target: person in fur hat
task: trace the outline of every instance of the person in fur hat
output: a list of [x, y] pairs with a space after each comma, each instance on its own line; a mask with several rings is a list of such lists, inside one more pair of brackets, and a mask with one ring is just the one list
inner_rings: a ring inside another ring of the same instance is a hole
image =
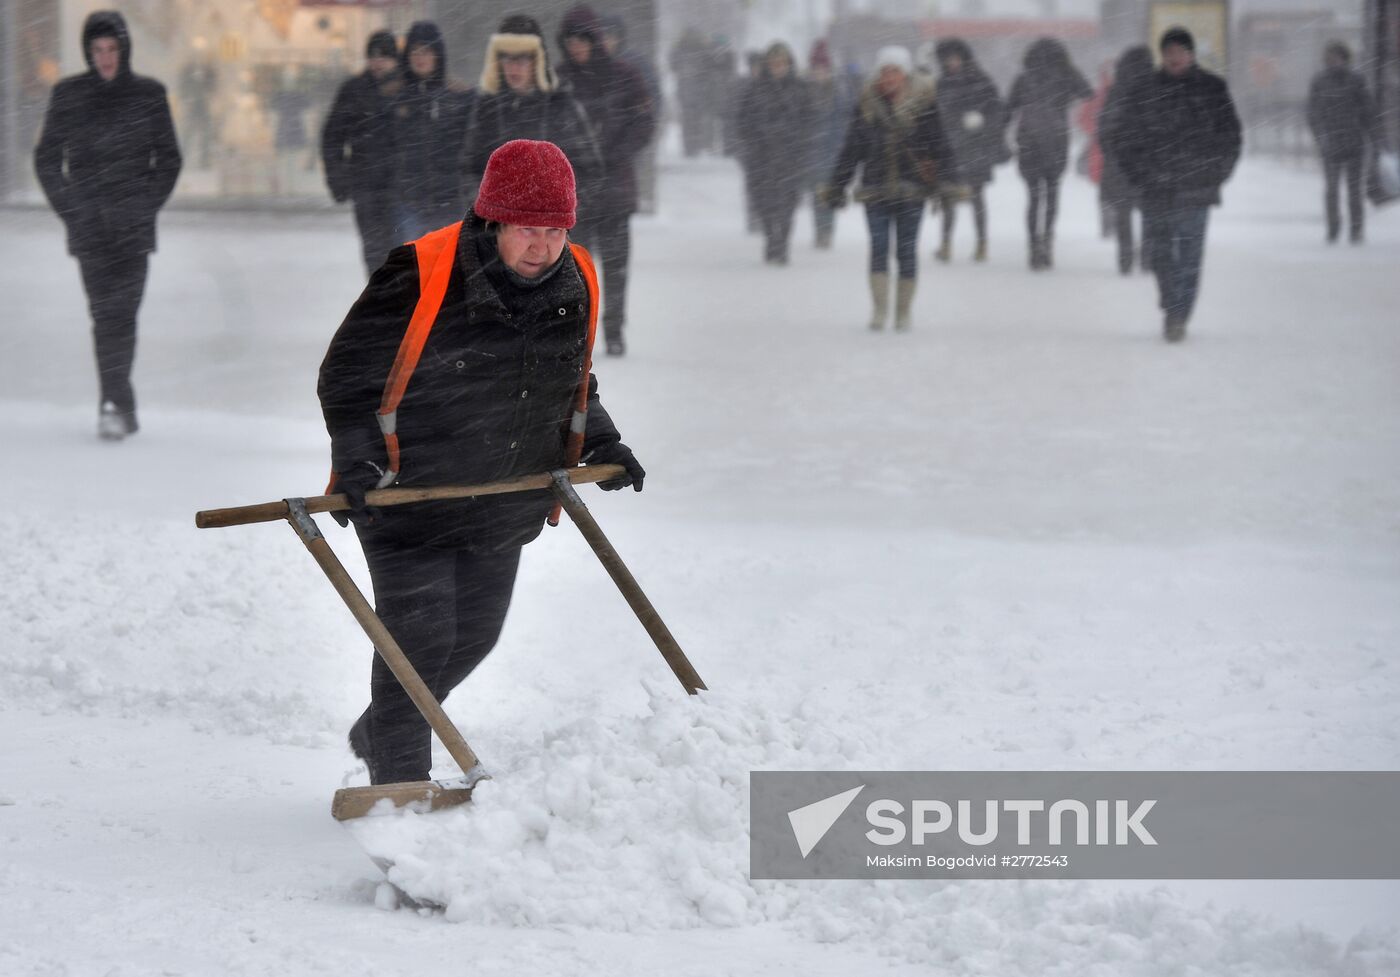
[[952, 161], [943, 130], [932, 86], [914, 76], [912, 56], [906, 48], [891, 45], [877, 52], [876, 75], [858, 100], [840, 156], [822, 195], [829, 206], [839, 207], [845, 204], [845, 190], [859, 168], [862, 176], [855, 197], [865, 204], [871, 243], [869, 280], [873, 302], [870, 330], [883, 330], [889, 317], [890, 284], [889, 263], [890, 242], [893, 235], [898, 267], [895, 310], [895, 330], [904, 331], [911, 327], [911, 313], [918, 272], [917, 242], [925, 202], [938, 191], [940, 173], [952, 170]]
[[[538, 536], [554, 503], [548, 490], [377, 509], [367, 504], [366, 492], [393, 484], [405, 487], [483, 483], [565, 466], [566, 442], [581, 382], [588, 383], [582, 461], [621, 464], [626, 472], [600, 487], [641, 491], [645, 473], [598, 399], [596, 377], [585, 373], [591, 308], [584, 261], [568, 248], [568, 232], [576, 223], [577, 194], [573, 170], [560, 148], [543, 141], [513, 140], [494, 151], [485, 168], [473, 208], [460, 223], [455, 241], [439, 230], [391, 251], [335, 333], [320, 369], [318, 393], [331, 443], [334, 490], [346, 494], [353, 508], [338, 519], [354, 523], [372, 579], [377, 613], [440, 702], [464, 680], [496, 646], [511, 598], [523, 546]], [[351, 748], [366, 763], [372, 784], [428, 780], [431, 766], [430, 729], [383, 660], [375, 656], [371, 676], [371, 703], [349, 733]], [[451, 262], [444, 294], [402, 400], [395, 411], [395, 451], [381, 432], [378, 411], [403, 338], [423, 294], [418, 268], [420, 253]]]
[[519, 138], [548, 141], [560, 147], [568, 158], [579, 182], [589, 186], [599, 179], [603, 167], [601, 153], [588, 119], [578, 102], [569, 92], [561, 90], [549, 60], [540, 25], [528, 15], [517, 14], [506, 17], [488, 42], [486, 58], [477, 91], [473, 117], [467, 139], [466, 170], [473, 185], [480, 180], [492, 153], [507, 142]]

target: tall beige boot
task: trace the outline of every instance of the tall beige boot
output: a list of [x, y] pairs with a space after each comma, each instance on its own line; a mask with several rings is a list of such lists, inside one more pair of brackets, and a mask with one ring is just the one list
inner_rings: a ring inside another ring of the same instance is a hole
[[911, 309], [917, 283], [917, 279], [912, 279], [900, 277], [897, 282], [895, 326], [896, 331], [908, 331], [911, 326]]
[[869, 280], [873, 304], [872, 316], [868, 327], [875, 332], [883, 329], [888, 318], [889, 309], [890, 275], [886, 273], [871, 273]]

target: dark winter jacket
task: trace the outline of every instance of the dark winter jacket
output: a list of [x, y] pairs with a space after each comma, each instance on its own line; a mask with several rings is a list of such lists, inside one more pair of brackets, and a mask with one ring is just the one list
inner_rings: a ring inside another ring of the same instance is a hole
[[953, 169], [953, 163], [941, 123], [933, 88], [911, 77], [909, 95], [896, 107], [872, 85], [867, 86], [856, 105], [841, 152], [828, 182], [832, 192], [841, 193], [853, 177], [858, 166], [862, 169], [860, 186], [855, 197], [864, 202], [885, 203], [920, 200], [936, 192], [939, 181]]
[[740, 156], [748, 172], [749, 185], [755, 195], [781, 199], [798, 197], [805, 180], [815, 122], [810, 92], [806, 82], [792, 74], [782, 79], [772, 78], [766, 67], [743, 92], [735, 115]]
[[1005, 109], [994, 83], [971, 58], [970, 51], [958, 73], [944, 72], [937, 81], [936, 95], [940, 116], [954, 162], [956, 172], [947, 176], [954, 182], [976, 187], [990, 182], [994, 165], [1001, 161], [1004, 145]]
[[628, 63], [609, 58], [595, 36], [592, 56], [586, 64], [580, 65], [569, 59], [566, 49], [559, 71], [561, 86], [579, 102], [590, 121], [602, 154], [603, 172], [597, 175], [588, 174], [578, 185], [579, 215], [581, 221], [596, 213], [631, 214], [637, 210], [638, 198], [635, 157], [652, 140], [656, 126], [655, 111], [644, 78]]
[[1117, 148], [1110, 143], [1122, 130], [1125, 123], [1142, 110], [1141, 99], [1145, 97], [1154, 68], [1151, 50], [1145, 46], [1135, 46], [1125, 51], [1120, 57], [1115, 68], [1114, 79], [1107, 93], [1096, 123], [1096, 133], [1103, 156], [1103, 166], [1100, 184], [1100, 198], [1110, 206], [1134, 205], [1139, 203], [1137, 190], [1132, 184], [1117, 161]]
[[[564, 461], [565, 437], [583, 367], [589, 307], [586, 286], [567, 248], [556, 272], [536, 288], [523, 288], [509, 280], [480, 219], [471, 215], [465, 220], [444, 302], [398, 411], [402, 487], [482, 483], [561, 467]], [[332, 468], [344, 472], [367, 460], [384, 468], [388, 460], [376, 417], [388, 375], [419, 294], [416, 254], [411, 244], [395, 248], [374, 275], [333, 338], [320, 370], [318, 391], [332, 446]], [[372, 531], [401, 542], [495, 550], [525, 543], [537, 536], [553, 502], [549, 492], [532, 492], [387, 509]], [[584, 454], [617, 442], [620, 437], [597, 397], [596, 381], [591, 378]]]
[[1365, 152], [1368, 138], [1374, 138], [1377, 122], [1375, 107], [1362, 74], [1348, 67], [1330, 67], [1316, 75], [1311, 84], [1308, 106], [1308, 123], [1321, 154], [1326, 159], [1344, 159], [1359, 156]]
[[[61, 80], [52, 91], [40, 140], [34, 152], [36, 174], [48, 200], [67, 228], [68, 252], [78, 256], [107, 253], [146, 254], [156, 250], [155, 216], [173, 191], [182, 163], [164, 86], [158, 81], [133, 74], [130, 68], [131, 43], [121, 14], [103, 11], [90, 14], [83, 27], [82, 40], [90, 71]], [[114, 79], [105, 83], [91, 65], [89, 42], [100, 36], [116, 36], [121, 54], [120, 70]]]
[[[465, 85], [446, 76], [446, 47], [439, 29], [430, 22], [418, 22], [411, 26], [401, 56], [403, 87], [394, 98], [392, 109], [396, 160], [397, 199], [407, 208], [428, 218], [429, 227], [444, 226], [460, 218], [465, 210], [463, 167], [466, 134], [470, 120], [473, 93]], [[410, 50], [423, 44], [432, 47], [438, 54], [434, 75], [425, 79], [417, 78], [409, 68]]]
[[1241, 125], [1224, 80], [1196, 66], [1176, 78], [1159, 69], [1146, 80], [1141, 91], [1130, 95], [1135, 110], [1114, 116], [1107, 133], [1101, 134], [1105, 148], [1146, 203], [1206, 206], [1220, 203], [1220, 187], [1233, 171], [1241, 150]]
[[343, 82], [326, 118], [321, 138], [321, 151], [328, 186], [333, 197], [337, 201], [391, 192], [395, 186], [397, 153], [391, 107], [401, 87], [401, 78], [397, 75], [378, 82], [368, 70]]
[[1017, 118], [1016, 134], [1018, 166], [1024, 177], [1048, 176], [1057, 179], [1067, 167], [1069, 146], [1069, 107], [1075, 101], [1091, 97], [1094, 93], [1081, 73], [1072, 65], [1062, 43], [1044, 37], [1030, 46], [1023, 60], [1023, 72], [1014, 80], [1006, 105], [1007, 115]]
[[552, 74], [547, 67], [537, 72], [534, 90], [519, 95], [506, 85], [496, 64], [500, 53], [530, 51], [544, 63], [547, 53], [535, 35], [495, 35], [492, 40], [475, 103], [467, 141], [466, 169], [472, 180], [479, 181], [491, 154], [504, 143], [514, 139], [542, 140], [552, 142], [563, 150], [574, 169], [576, 182], [592, 186], [601, 181], [603, 170], [602, 154], [589, 119], [582, 107], [570, 93], [555, 89]]

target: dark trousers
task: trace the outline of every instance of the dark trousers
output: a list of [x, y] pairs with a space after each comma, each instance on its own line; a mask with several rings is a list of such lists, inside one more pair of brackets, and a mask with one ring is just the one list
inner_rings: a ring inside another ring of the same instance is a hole
[[866, 203], [866, 216], [871, 239], [870, 270], [872, 274], [888, 273], [891, 230], [893, 230], [899, 278], [916, 279], [918, 264], [917, 247], [918, 235], [925, 203], [920, 199], [908, 201]]
[[1032, 242], [1052, 240], [1058, 207], [1059, 176], [1040, 174], [1026, 176], [1029, 198], [1027, 214], [1027, 227]]
[[93, 324], [93, 334], [100, 388], [100, 402], [111, 402], [119, 412], [130, 415], [135, 413], [136, 405], [131, 376], [136, 346], [137, 314], [144, 292], [148, 269], [147, 254], [84, 254], [78, 258]]
[[[361, 540], [373, 583], [376, 612], [439, 703], [490, 653], [500, 635], [512, 593], [520, 556], [519, 546], [500, 553], [477, 554], [464, 550], [392, 545], [362, 532]], [[428, 779], [431, 766], [430, 728], [383, 660], [375, 653], [372, 671], [369, 731], [371, 759], [377, 784]]]
[[1333, 158], [1324, 158], [1325, 202], [1328, 232], [1329, 238], [1334, 238], [1340, 233], [1341, 221], [1339, 202], [1340, 181], [1345, 174], [1350, 229], [1353, 236], [1360, 236], [1364, 225], [1364, 210], [1362, 196], [1363, 157], [1360, 153], [1352, 156]]
[[813, 192], [813, 215], [817, 242], [821, 244], [830, 242], [834, 234], [835, 218], [835, 210], [816, 199], [818, 194]]
[[[970, 202], [973, 210], [976, 239], [980, 244], [986, 241], [986, 223], [987, 213], [983, 185], [971, 186]], [[956, 224], [956, 212], [957, 198], [950, 194], [943, 194], [940, 199], [942, 214], [942, 240], [945, 244], [950, 243]]]
[[362, 253], [367, 272], [371, 274], [381, 266], [390, 250], [407, 240], [398, 238], [394, 207], [387, 194], [374, 195], [366, 194], [355, 198], [354, 203], [355, 220], [362, 244]]
[[765, 258], [769, 260], [786, 259], [789, 252], [789, 240], [799, 197], [797, 188], [769, 187], [756, 200], [759, 219], [765, 239]]
[[1160, 306], [1167, 316], [1187, 320], [1191, 316], [1198, 294], [1209, 208], [1204, 205], [1186, 205], [1151, 201], [1144, 204], [1144, 245], [1150, 252], [1152, 266], [1158, 282]]
[[626, 298], [630, 252], [630, 214], [615, 215], [609, 214], [595, 216], [579, 222], [571, 232], [571, 238], [589, 250], [592, 256], [601, 266], [603, 308], [602, 321], [605, 339], [614, 340], [622, 339], [626, 315]]

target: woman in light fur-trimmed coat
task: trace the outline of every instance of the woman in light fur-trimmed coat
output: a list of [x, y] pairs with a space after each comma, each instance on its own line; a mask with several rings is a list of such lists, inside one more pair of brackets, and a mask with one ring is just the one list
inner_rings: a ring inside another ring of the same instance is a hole
[[894, 237], [898, 275], [895, 288], [895, 330], [904, 331], [911, 327], [911, 312], [918, 274], [917, 239], [926, 200], [938, 191], [940, 181], [953, 172], [953, 163], [940, 120], [933, 86], [914, 76], [911, 54], [904, 47], [888, 46], [878, 52], [874, 79], [859, 98], [839, 157], [823, 195], [828, 206], [843, 207], [847, 185], [861, 169], [860, 183], [854, 197], [865, 204], [871, 242], [869, 279], [874, 309], [868, 326], [873, 330], [884, 329], [889, 313], [890, 281], [890, 238]]
[[581, 186], [601, 172], [602, 160], [595, 133], [582, 106], [569, 92], [561, 91], [549, 61], [540, 26], [532, 17], [517, 14], [504, 18], [499, 31], [490, 38], [469, 135], [466, 167], [470, 183], [477, 184], [493, 151], [513, 139], [543, 140], [559, 145], [571, 163]]

